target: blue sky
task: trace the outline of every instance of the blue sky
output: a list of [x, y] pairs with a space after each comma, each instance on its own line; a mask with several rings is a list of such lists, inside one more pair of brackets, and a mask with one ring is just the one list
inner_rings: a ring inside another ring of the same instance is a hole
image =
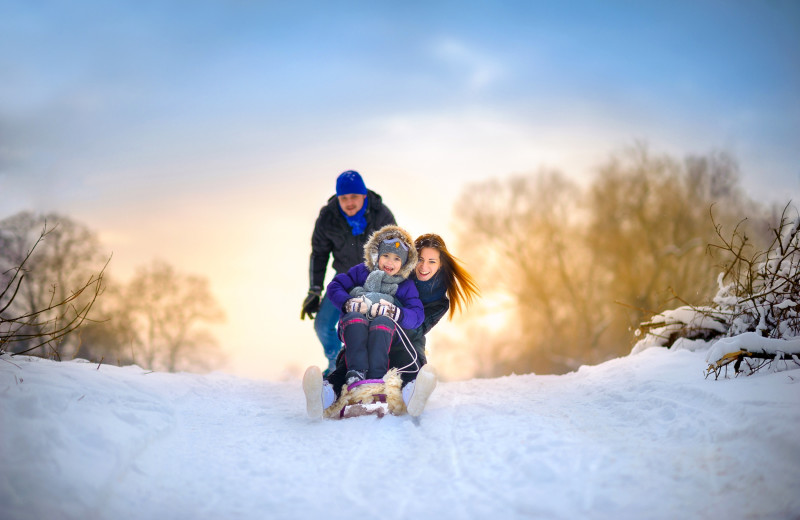
[[[613, 154], [639, 140], [648, 142], [654, 152], [681, 156], [727, 150], [740, 161], [743, 185], [755, 196], [782, 203], [800, 193], [800, 3], [787, 1], [559, 2], [413, 2], [125, 1], [0, 1], [0, 172], [1, 218], [23, 209], [66, 212], [97, 230], [115, 256], [115, 268], [125, 273], [156, 255], [212, 279], [224, 303], [248, 299], [253, 280], [299, 301], [304, 294], [308, 241], [316, 212], [333, 190], [334, 176], [346, 169], [358, 169], [413, 234], [432, 231], [447, 233], [453, 219], [451, 204], [467, 183], [550, 167], [584, 179]], [[276, 243], [287, 250], [280, 281], [259, 273], [273, 269]], [[293, 338], [310, 345], [304, 355], [315, 353], [309, 323], [297, 323]], [[247, 330], [245, 321], [230, 326]]]
[[[277, 153], [361, 138], [359, 124], [398, 114], [446, 114], [472, 110], [493, 112], [536, 126], [595, 125], [623, 126], [630, 140], [673, 141], [679, 150], [681, 130], [692, 129], [704, 134], [700, 147], [730, 148], [743, 161], [761, 159], [791, 182], [798, 174], [796, 147], [800, 124], [800, 3], [787, 2], [452, 2], [357, 3], [195, 2], [89, 2], [6, 2], [2, 4], [2, 100], [4, 173], [87, 175], [125, 163], [143, 169], [170, 162], [182, 163], [201, 149], [210, 157], [254, 155], [254, 149]], [[609, 143], [609, 153], [622, 143]]]

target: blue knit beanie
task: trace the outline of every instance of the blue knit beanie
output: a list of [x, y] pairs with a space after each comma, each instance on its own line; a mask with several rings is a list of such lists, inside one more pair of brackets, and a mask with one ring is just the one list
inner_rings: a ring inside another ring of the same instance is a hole
[[349, 170], [340, 174], [336, 183], [336, 196], [342, 196], [348, 194], [358, 194], [367, 195], [367, 189], [359, 173], [353, 170]]

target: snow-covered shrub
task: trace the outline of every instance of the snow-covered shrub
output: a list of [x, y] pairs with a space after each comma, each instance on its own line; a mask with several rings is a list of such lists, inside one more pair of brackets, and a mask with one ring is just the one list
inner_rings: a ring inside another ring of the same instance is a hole
[[715, 225], [721, 244], [713, 244], [709, 247], [721, 251], [729, 258], [717, 280], [718, 290], [709, 307], [685, 306], [656, 315], [637, 330], [637, 336], [646, 330], [645, 336], [634, 345], [632, 354], [654, 346], [697, 349], [709, 348], [707, 359], [709, 366], [708, 372], [718, 376], [732, 362], [735, 373], [753, 373], [766, 365], [775, 370], [800, 367], [800, 215], [792, 219], [787, 218], [788, 204], [781, 215], [780, 223], [771, 230], [775, 236], [769, 248], [748, 256], [749, 244], [747, 236], [736, 227], [729, 240], [724, 237], [720, 226]]
[[727, 270], [718, 276], [719, 289], [713, 301], [716, 308], [729, 316], [729, 327], [728, 336], [734, 336], [748, 332], [756, 332], [763, 337], [782, 339], [800, 336], [800, 216], [789, 222], [784, 209], [779, 228], [773, 230], [775, 236], [770, 250], [758, 253], [748, 259], [743, 253], [747, 240], [746, 236], [735, 232], [733, 238], [720, 247], [735, 254]]
[[631, 353], [636, 353], [654, 346], [673, 348], [678, 348], [678, 342], [685, 349], [695, 350], [707, 347], [706, 341], [727, 333], [728, 327], [724, 316], [711, 307], [703, 307], [683, 306], [676, 309], [665, 311], [655, 316], [649, 321], [641, 324], [636, 333], [637, 337], [642, 334], [642, 328], [647, 331], [644, 337], [636, 343]]

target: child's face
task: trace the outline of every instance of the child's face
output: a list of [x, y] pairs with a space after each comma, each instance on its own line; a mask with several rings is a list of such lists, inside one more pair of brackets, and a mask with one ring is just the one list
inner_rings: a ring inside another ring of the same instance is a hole
[[393, 253], [383, 253], [379, 258], [378, 263], [378, 267], [385, 272], [390, 275], [396, 275], [400, 270], [402, 266], [402, 260], [397, 254]]

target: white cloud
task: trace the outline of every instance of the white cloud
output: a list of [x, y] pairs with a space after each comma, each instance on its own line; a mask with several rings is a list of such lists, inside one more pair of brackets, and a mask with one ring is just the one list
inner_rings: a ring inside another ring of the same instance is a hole
[[466, 76], [466, 85], [471, 90], [478, 90], [483, 89], [496, 82], [503, 74], [502, 68], [499, 64], [497, 59], [473, 48], [461, 41], [453, 38], [443, 38], [434, 43], [434, 55], [443, 60]]

